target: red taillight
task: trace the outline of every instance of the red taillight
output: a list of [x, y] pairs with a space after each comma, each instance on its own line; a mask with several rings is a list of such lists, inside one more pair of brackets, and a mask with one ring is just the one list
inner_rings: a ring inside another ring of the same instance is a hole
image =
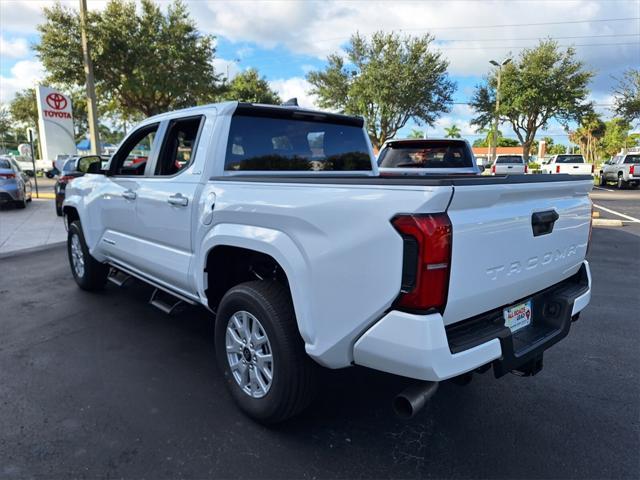
[[495, 174], [496, 172], [496, 167], [494, 164], [491, 169], [491, 173]]
[[16, 176], [16, 175], [12, 173], [9, 173], [5, 174], [0, 174], [0, 178], [9, 179], [15, 178]]
[[60, 177], [59, 182], [62, 183], [67, 183], [74, 179], [75, 177], [70, 175], [67, 175]]
[[404, 215], [395, 217], [392, 221], [393, 226], [404, 236], [413, 237], [417, 243], [417, 263], [413, 288], [400, 296], [397, 302], [397, 306], [413, 310], [422, 310], [436, 309], [442, 312], [446, 304], [448, 290], [450, 270], [452, 241], [452, 225], [446, 213], [440, 214]]
[[592, 164], [591, 169], [591, 174], [594, 174], [595, 166], [596, 165]]
[[560, 165], [557, 165], [556, 168], [556, 173], [560, 173]]
[[524, 169], [524, 173], [527, 174], [528, 172], [528, 165], [525, 165]]
[[631, 165], [629, 169], [629, 173], [630, 175], [634, 175], [634, 167], [636, 166], [632, 165]]

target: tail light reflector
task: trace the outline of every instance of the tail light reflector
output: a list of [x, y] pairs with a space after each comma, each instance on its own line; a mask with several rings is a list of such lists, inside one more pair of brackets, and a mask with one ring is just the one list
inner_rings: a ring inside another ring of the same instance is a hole
[[595, 165], [593, 163], [591, 166], [591, 174], [594, 174], [595, 169]]
[[0, 178], [9, 179], [15, 178], [16, 176], [16, 175], [12, 173], [9, 173], [5, 174], [0, 174]]
[[634, 175], [634, 169], [635, 165], [631, 165], [629, 169], [629, 173], [630, 175]]
[[528, 165], [525, 164], [524, 169], [524, 173], [527, 174], [528, 172]]
[[[431, 214], [401, 215], [392, 219], [392, 224], [405, 240], [405, 245], [411, 245], [414, 252], [409, 252], [410, 258], [415, 259], [414, 266], [405, 261], [402, 270], [411, 269], [410, 273], [403, 270], [403, 290], [395, 305], [404, 309], [424, 311], [434, 309], [443, 312], [446, 305], [451, 264], [452, 238], [452, 226], [447, 213]], [[404, 278], [407, 274], [412, 281], [409, 285], [405, 285]]]
[[560, 165], [556, 165], [556, 173], [560, 173]]
[[70, 175], [67, 175], [60, 177], [59, 181], [62, 183], [67, 183], [74, 179], [75, 177]]
[[495, 174], [496, 172], [496, 167], [494, 164], [491, 169], [491, 173]]

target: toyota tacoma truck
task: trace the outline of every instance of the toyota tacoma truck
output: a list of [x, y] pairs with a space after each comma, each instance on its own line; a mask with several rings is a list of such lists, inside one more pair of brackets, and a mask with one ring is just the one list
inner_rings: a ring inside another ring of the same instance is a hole
[[411, 417], [442, 381], [493, 368], [496, 378], [511, 372], [526, 376], [541, 370], [544, 351], [566, 336], [590, 298], [591, 278], [586, 256], [591, 230], [591, 178], [565, 175], [445, 176], [381, 177], [361, 118], [283, 106], [270, 106], [230, 102], [162, 114], [143, 121], [127, 135], [103, 171], [98, 161], [67, 186], [63, 209], [68, 232], [68, 253], [72, 275], [83, 290], [101, 289], [109, 281], [120, 285], [137, 278], [155, 287], [149, 302], [168, 313], [181, 303], [202, 305], [213, 313], [217, 362], [232, 396], [242, 410], [257, 421], [271, 423], [285, 420], [307, 407], [313, 397], [320, 367], [335, 369], [358, 365], [416, 380], [396, 401], [397, 412]]

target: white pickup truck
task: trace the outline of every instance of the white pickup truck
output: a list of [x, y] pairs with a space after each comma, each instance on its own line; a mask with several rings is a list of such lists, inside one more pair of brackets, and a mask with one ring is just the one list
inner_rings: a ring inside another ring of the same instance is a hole
[[[133, 276], [156, 287], [150, 302], [169, 313], [178, 301], [202, 305], [215, 314], [215, 345], [218, 362], [231, 394], [244, 412], [262, 422], [279, 422], [301, 411], [311, 402], [318, 366], [334, 369], [358, 365], [418, 380], [394, 401], [397, 412], [411, 417], [441, 381], [493, 368], [497, 378], [509, 372], [532, 376], [541, 369], [543, 352], [568, 334], [571, 324], [590, 301], [591, 277], [586, 257], [591, 227], [590, 177], [562, 176], [415, 176], [381, 177], [361, 118], [300, 109], [228, 102], [150, 117], [130, 132], [102, 172], [98, 163], [68, 185], [63, 210], [68, 228], [68, 252], [72, 274], [81, 289], [101, 289], [109, 279], [120, 285]], [[146, 161], [131, 163], [131, 156], [146, 151]]]
[[541, 166], [542, 173], [547, 174], [559, 174], [582, 175], [592, 175], [594, 172], [594, 164], [586, 163], [582, 155], [570, 154], [560, 154], [554, 156], [547, 162]]

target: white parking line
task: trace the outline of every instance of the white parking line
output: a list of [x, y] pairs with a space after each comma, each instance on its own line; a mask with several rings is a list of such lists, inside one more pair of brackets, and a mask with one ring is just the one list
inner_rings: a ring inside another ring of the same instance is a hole
[[601, 206], [596, 204], [593, 204], [593, 206], [604, 211], [621, 217], [631, 221], [635, 223], [640, 223], [640, 219], [635, 218], [621, 213]]
[[594, 189], [602, 190], [610, 192], [614, 192], [616, 190], [613, 190], [605, 188], [598, 186], [594, 186]]

